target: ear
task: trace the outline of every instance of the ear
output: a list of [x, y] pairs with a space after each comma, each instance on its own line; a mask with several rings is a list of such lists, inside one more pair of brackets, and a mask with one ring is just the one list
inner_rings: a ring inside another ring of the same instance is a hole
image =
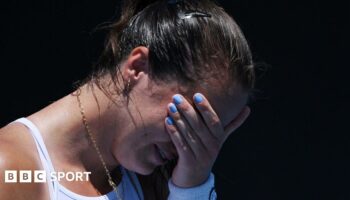
[[127, 59], [124, 63], [122, 73], [124, 80], [129, 80], [132, 82], [136, 82], [146, 75], [148, 74], [149, 70], [149, 59], [148, 61], [149, 52], [148, 48], [143, 46], [139, 46], [139, 47], [134, 48], [129, 55]]

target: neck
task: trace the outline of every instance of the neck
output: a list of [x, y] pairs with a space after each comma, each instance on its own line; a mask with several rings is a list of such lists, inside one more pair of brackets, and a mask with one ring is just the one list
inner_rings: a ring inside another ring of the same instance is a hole
[[116, 134], [115, 130], [119, 130], [118, 125], [124, 122], [118, 121], [120, 112], [107, 96], [97, 87], [84, 85], [81, 89], [53, 103], [47, 107], [28, 117], [32, 121], [36, 124], [41, 132], [56, 171], [63, 171], [68, 169], [72, 171], [89, 171], [96, 174], [100, 174], [101, 179], [106, 180], [106, 176], [101, 176], [105, 171], [97, 152], [93, 145], [84, 125], [82, 120], [82, 116], [76, 94], [78, 94], [87, 120], [88, 125], [109, 171], [111, 171], [117, 167], [118, 163], [111, 152], [111, 146]]

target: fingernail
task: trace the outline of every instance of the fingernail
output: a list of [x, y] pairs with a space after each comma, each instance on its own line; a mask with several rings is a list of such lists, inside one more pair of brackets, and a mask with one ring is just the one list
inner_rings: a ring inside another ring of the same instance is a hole
[[195, 103], [201, 103], [203, 100], [203, 98], [201, 94], [200, 93], [196, 93], [194, 96], [194, 99]]
[[171, 102], [169, 109], [170, 107], [170, 110], [172, 113], [176, 113], [177, 111], [177, 110], [176, 106], [172, 103]]
[[170, 125], [174, 125], [174, 122], [172, 118], [171, 117], [167, 117], [166, 120], [167, 124]]
[[173, 96], [173, 100], [176, 105], [178, 105], [182, 103], [183, 101], [182, 97], [179, 95], [177, 94]]

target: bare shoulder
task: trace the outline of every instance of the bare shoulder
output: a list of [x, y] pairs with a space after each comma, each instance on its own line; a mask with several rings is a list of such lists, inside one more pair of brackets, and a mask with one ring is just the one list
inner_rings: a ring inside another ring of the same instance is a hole
[[[19, 170], [29, 170], [31, 171], [41, 169], [41, 167], [38, 163], [38, 158], [37, 153], [33, 139], [29, 137], [31, 137], [30, 133], [28, 133], [25, 127], [18, 124], [10, 124], [0, 129], [0, 199], [4, 200], [9, 199], [40, 199], [48, 199], [42, 197], [46, 196], [46, 186], [42, 183], [19, 183]], [[17, 183], [9, 183], [8, 180], [15, 180], [13, 174], [16, 173], [16, 177]]]
[[19, 169], [21, 167], [28, 167], [32, 164], [36, 164], [35, 157], [35, 148], [33, 148], [35, 144], [30, 134], [27, 129], [23, 126], [19, 124], [10, 124], [0, 129], [0, 166], [9, 165], [9, 167], [14, 167]]

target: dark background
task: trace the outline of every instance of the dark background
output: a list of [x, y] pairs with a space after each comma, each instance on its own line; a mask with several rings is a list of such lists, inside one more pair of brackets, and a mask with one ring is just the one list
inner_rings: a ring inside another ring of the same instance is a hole
[[[260, 67], [257, 85], [256, 101], [252, 105], [252, 114], [247, 122], [226, 142], [214, 168], [219, 199], [251, 200], [264, 199], [291, 199], [328, 199], [337, 200], [350, 199], [350, 148], [348, 104], [349, 100], [349, 51], [348, 46], [350, 10], [349, 1], [286, 1], [237, 0], [233, 1], [218, 1], [238, 22], [250, 43], [256, 61]], [[96, 26], [113, 18], [119, 1], [49, 0], [13, 0], [0, 2], [0, 61], [1, 65], [0, 74], [1, 99], [0, 110], [0, 126], [32, 113], [72, 91], [72, 84], [87, 75], [102, 49], [104, 33], [93, 31]]]

